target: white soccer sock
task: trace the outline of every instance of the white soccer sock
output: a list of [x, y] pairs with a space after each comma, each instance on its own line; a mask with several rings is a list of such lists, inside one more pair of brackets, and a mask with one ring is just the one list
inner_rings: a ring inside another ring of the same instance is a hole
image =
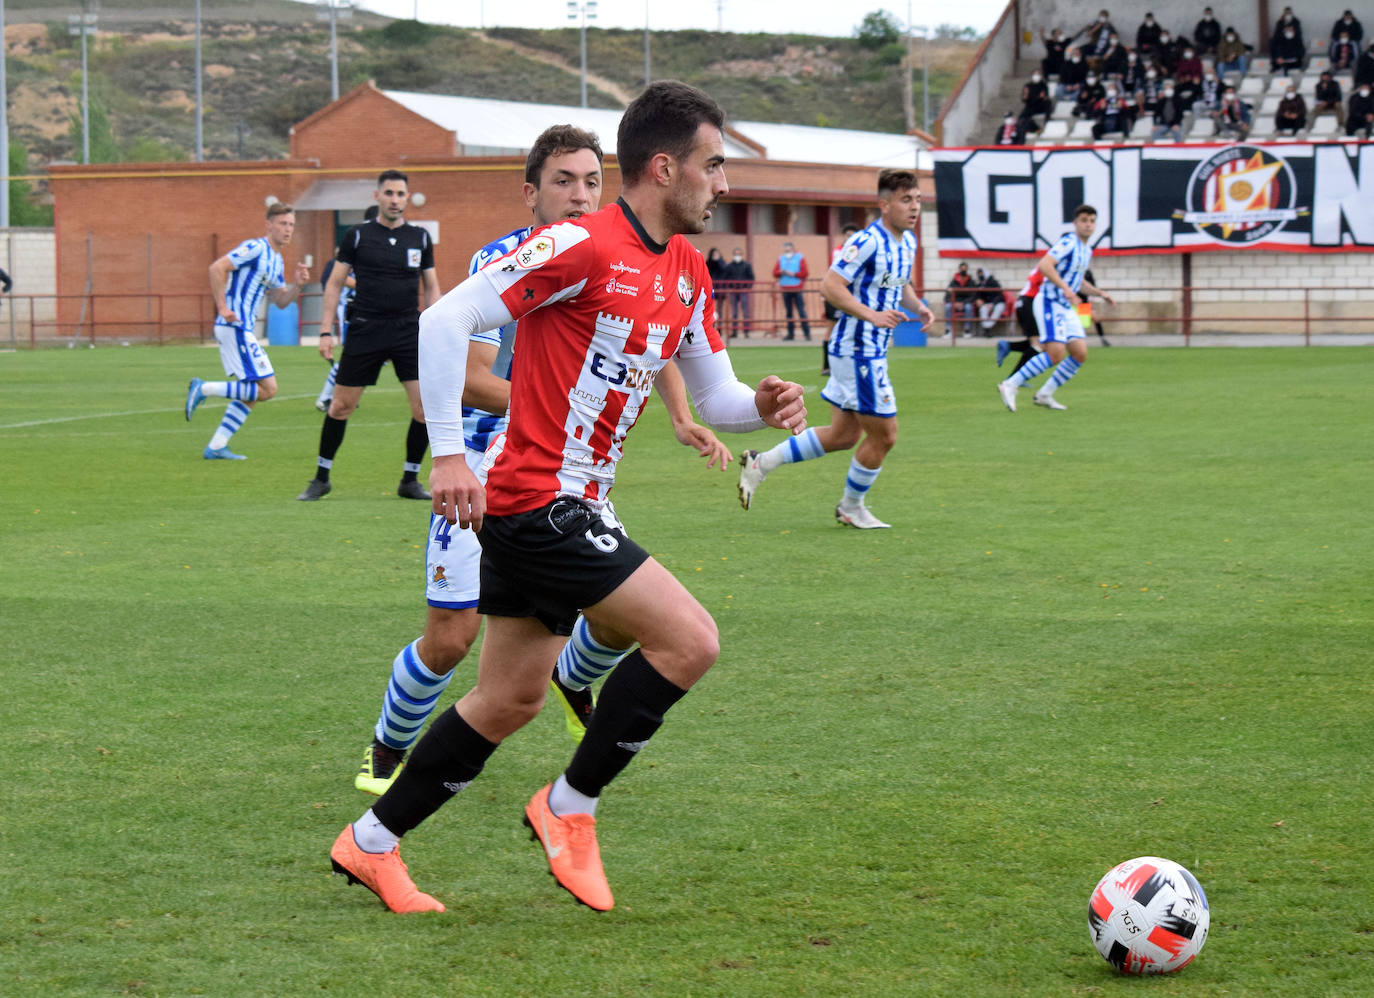
[[609, 673], [632, 648], [620, 649], [606, 647], [595, 641], [585, 618], [579, 616], [572, 634], [559, 655], [557, 665], [560, 682], [573, 689], [585, 689], [603, 676]]
[[857, 458], [853, 458], [847, 474], [842, 505], [857, 505], [862, 503], [867, 492], [876, 480], [881, 471], [881, 465], [877, 468], [870, 469], [859, 463]]
[[202, 395], [208, 397], [219, 397], [243, 401], [256, 401], [258, 397], [258, 387], [256, 381], [235, 380], [218, 382], [203, 382], [200, 390]]
[[383, 854], [392, 851], [399, 844], [399, 837], [387, 829], [376, 817], [370, 808], [363, 816], [353, 823], [353, 834], [358, 847], [366, 852]]
[[784, 464], [820, 458], [826, 453], [814, 429], [808, 429], [802, 433], [785, 440], [759, 455], [759, 467], [766, 474]]
[[550, 808], [557, 817], [570, 813], [585, 814], [594, 816], [599, 798], [587, 796], [572, 788], [567, 782], [565, 776], [561, 775], [550, 790], [548, 800]]
[[227, 446], [231, 438], [241, 427], [251, 412], [250, 408], [241, 401], [232, 401], [226, 408], [221, 422], [209, 444], [210, 450], [218, 450]]

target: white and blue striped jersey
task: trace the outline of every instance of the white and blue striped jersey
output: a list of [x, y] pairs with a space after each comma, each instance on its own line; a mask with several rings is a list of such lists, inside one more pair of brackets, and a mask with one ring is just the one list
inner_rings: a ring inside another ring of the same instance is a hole
[[[257, 311], [267, 290], [285, 287], [283, 258], [271, 245], [267, 238], [261, 237], [245, 241], [227, 254], [233, 266], [226, 283], [225, 294], [227, 306], [238, 316], [240, 328], [246, 333], [252, 333], [256, 320]], [[230, 326], [221, 318], [216, 318], [216, 325]]]
[[[508, 420], [507, 414], [494, 414], [478, 408], [464, 405], [463, 409], [465, 448], [470, 453], [481, 454], [485, 452], [492, 439], [505, 430]], [[512, 361], [516, 324], [512, 322], [498, 329], [478, 332], [471, 337], [471, 341], [498, 346], [498, 354], [491, 373], [509, 382]], [[474, 274], [489, 262], [512, 251], [530, 235], [533, 227], [527, 226], [511, 232], [485, 245], [471, 258], [468, 275]]]
[[[897, 309], [901, 305], [903, 290], [910, 281], [917, 249], [917, 239], [909, 229], [896, 238], [878, 219], [849, 238], [831, 268], [846, 280], [850, 291], [860, 303], [875, 311]], [[832, 357], [885, 358], [893, 332], [842, 312], [830, 336], [828, 351]]]
[[[1075, 232], [1069, 230], [1049, 249], [1048, 254], [1054, 259], [1057, 271], [1062, 280], [1076, 293], [1080, 290], [1086, 272], [1090, 265], [1092, 250], [1088, 244], [1078, 238]], [[1069, 302], [1063, 291], [1051, 281], [1044, 280], [1041, 291], [1048, 300], [1069, 308]]]

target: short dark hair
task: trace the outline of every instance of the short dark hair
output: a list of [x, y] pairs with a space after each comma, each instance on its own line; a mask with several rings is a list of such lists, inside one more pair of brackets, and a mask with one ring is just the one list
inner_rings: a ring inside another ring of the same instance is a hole
[[368, 221], [376, 219], [379, 214], [379, 206], [374, 203], [366, 208], [364, 212], [364, 221]]
[[725, 115], [720, 106], [704, 92], [688, 84], [673, 79], [651, 83], [627, 107], [620, 121], [617, 137], [617, 156], [623, 184], [630, 184], [640, 179], [655, 154], [664, 153], [684, 160], [694, 147], [698, 130], [703, 123], [724, 129]]
[[377, 180], [377, 187], [380, 188], [388, 181], [395, 180], [400, 180], [408, 185], [409, 181], [408, 175], [398, 169], [388, 169], [380, 173]]
[[917, 184], [915, 173], [911, 170], [897, 169], [885, 169], [880, 172], [878, 179], [878, 196], [885, 199], [899, 192], [915, 188]]
[[544, 164], [551, 156], [573, 152], [582, 149], [590, 149], [597, 157], [599, 163], [603, 161], [603, 153], [596, 134], [576, 127], [570, 124], [552, 126], [539, 135], [527, 156], [525, 174], [525, 182], [538, 187]]
[[1076, 221], [1080, 216], [1087, 215], [1097, 216], [1098, 212], [1094, 206], [1084, 203], [1075, 208], [1072, 218]]
[[294, 213], [294, 207], [291, 203], [276, 201], [267, 207], [266, 217], [269, 221], [278, 216], [291, 213]]

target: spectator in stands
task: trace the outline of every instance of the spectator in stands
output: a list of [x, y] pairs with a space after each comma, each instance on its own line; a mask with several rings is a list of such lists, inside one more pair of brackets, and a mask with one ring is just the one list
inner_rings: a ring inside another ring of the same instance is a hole
[[1048, 86], [1041, 71], [1037, 70], [1032, 73], [1030, 80], [1024, 86], [1021, 94], [1023, 105], [1020, 116], [1028, 121], [1038, 116], [1048, 117], [1052, 109]]
[[979, 293], [976, 300], [976, 305], [982, 329], [986, 331], [993, 329], [997, 322], [1003, 318], [1006, 313], [1006, 304], [1003, 290], [1001, 284], [990, 271], [985, 272], [979, 268], [977, 282]]
[[1198, 80], [1202, 79], [1203, 71], [1203, 64], [1194, 47], [1190, 45], [1180, 49], [1180, 56], [1173, 70], [1172, 75], [1176, 81], [1186, 75]]
[[954, 331], [954, 323], [953, 316], [956, 311], [964, 320], [963, 336], [968, 337], [972, 335], [971, 321], [974, 317], [976, 292], [973, 286], [973, 280], [968, 271], [968, 263], [961, 262], [947, 285], [945, 308], [946, 322], [952, 338]]
[[1363, 39], [1363, 29], [1359, 20], [1355, 18], [1351, 10], [1345, 10], [1341, 18], [1336, 20], [1330, 32], [1330, 37], [1332, 45], [1339, 39], [1340, 35], [1344, 32], [1349, 40], [1358, 48]]
[[1058, 95], [1059, 99], [1076, 101], [1087, 75], [1087, 65], [1082, 56], [1081, 51], [1077, 48], [1071, 48], [1060, 70], [1059, 76], [1060, 86]]
[[1109, 85], [1104, 96], [1095, 109], [1095, 121], [1092, 127], [1093, 139], [1100, 139], [1107, 133], [1128, 133], [1133, 126], [1135, 114], [1134, 107], [1120, 93], [1115, 85]]
[[1164, 76], [1172, 76], [1176, 70], [1181, 50], [1177, 41], [1173, 39], [1169, 32], [1165, 31], [1161, 34], [1154, 56], [1154, 62]]
[[1218, 47], [1216, 61], [1216, 69], [1219, 74], [1237, 73], [1244, 77], [1248, 66], [1248, 47], [1240, 39], [1234, 28], [1228, 27]]
[[1354, 72], [1354, 86], [1374, 83], [1374, 42], [1360, 55], [1355, 67]]
[[1272, 37], [1270, 49], [1271, 67], [1273, 72], [1284, 73], [1294, 70], [1301, 70], [1304, 64], [1305, 50], [1303, 41], [1297, 30], [1290, 25], [1286, 25]]
[[1191, 110], [1200, 97], [1201, 91], [1201, 74], [1193, 75], [1189, 73], [1180, 72], [1175, 84], [1175, 96], [1185, 112]]
[[1296, 136], [1297, 132], [1307, 128], [1307, 110], [1305, 101], [1292, 85], [1289, 85], [1275, 112], [1275, 127], [1279, 134], [1287, 133]]
[[1277, 38], [1289, 30], [1293, 30], [1300, 47], [1305, 50], [1305, 40], [1301, 22], [1293, 12], [1291, 6], [1286, 6], [1279, 18], [1271, 35], [1271, 39]]
[[1216, 52], [1222, 36], [1221, 26], [1214, 18], [1211, 6], [1204, 8], [1202, 17], [1195, 27], [1193, 38], [1199, 55], [1210, 55]]
[[1142, 56], [1152, 57], [1159, 43], [1161, 32], [1160, 25], [1156, 22], [1152, 13], [1147, 12], [1141, 24], [1137, 29], [1135, 50]]
[[1358, 48], [1346, 32], [1342, 32], [1332, 44], [1330, 50], [1330, 59], [1332, 68], [1336, 71], [1351, 70], [1358, 58]]
[[1184, 114], [1190, 105], [1176, 96], [1175, 88], [1170, 81], [1166, 80], [1162, 89], [1160, 98], [1154, 110], [1154, 128], [1152, 137], [1154, 141], [1170, 140], [1178, 143], [1182, 136], [1181, 127]]
[[1025, 144], [1026, 136], [1026, 128], [1024, 119], [1018, 117], [1009, 109], [1004, 116], [1002, 123], [999, 127], [994, 142], [998, 145], [1006, 145], [1019, 146]]
[[1145, 72], [1145, 79], [1140, 87], [1135, 91], [1134, 95], [1137, 111], [1137, 117], [1141, 114], [1155, 114], [1162, 90], [1162, 82], [1156, 69], [1152, 67]]
[[1135, 52], [1128, 52], [1127, 59], [1127, 70], [1121, 77], [1122, 93], [1128, 96], [1132, 95], [1144, 86], [1147, 65], [1145, 61], [1140, 59]]
[[1103, 78], [1121, 81], [1129, 72], [1133, 72], [1137, 57], [1135, 53], [1130, 51], [1120, 44], [1119, 39], [1114, 35], [1110, 38], [1108, 48], [1103, 56], [1101, 65]]
[[1046, 49], [1046, 54], [1041, 63], [1041, 70], [1047, 78], [1052, 76], [1057, 77], [1061, 75], [1068, 45], [1068, 40], [1063, 37], [1062, 29], [1056, 28], [1047, 37], [1042, 29], [1041, 37]]
[[1207, 69], [1200, 85], [1198, 97], [1193, 108], [1194, 115], [1206, 114], [1210, 115], [1220, 107], [1223, 91], [1223, 87], [1218, 72], [1214, 68]]
[[1374, 96], [1371, 96], [1371, 85], [1367, 83], [1360, 86], [1351, 96], [1349, 100], [1346, 127], [1346, 136], [1355, 136], [1363, 130], [1365, 139], [1374, 138]]
[[1339, 128], [1345, 128], [1345, 104], [1339, 83], [1334, 79], [1330, 69], [1321, 73], [1315, 88], [1312, 118], [1333, 113], [1337, 118]]
[[1081, 90], [1072, 112], [1076, 118], [1085, 118], [1093, 116], [1097, 105], [1105, 96], [1105, 89], [1103, 84], [1095, 74], [1089, 73]]
[[1251, 109], [1249, 104], [1238, 99], [1234, 86], [1225, 88], [1221, 105], [1212, 113], [1217, 125], [1217, 129], [1220, 134], [1233, 136], [1238, 139], [1244, 139], [1249, 131], [1251, 123]]
[[1103, 8], [1096, 19], [1078, 33], [1087, 36], [1087, 56], [1090, 69], [1100, 70], [1101, 62], [1110, 44], [1110, 40], [1118, 34], [1111, 23], [1108, 11]]

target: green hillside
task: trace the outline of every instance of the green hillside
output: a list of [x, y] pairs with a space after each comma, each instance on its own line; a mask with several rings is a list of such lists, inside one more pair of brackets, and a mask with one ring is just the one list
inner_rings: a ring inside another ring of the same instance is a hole
[[[901, 45], [810, 36], [679, 31], [651, 34], [652, 74], [688, 80], [708, 90], [737, 118], [890, 131], [904, 130], [900, 72]], [[314, 6], [263, 0], [216, 0], [203, 6], [202, 42], [205, 157], [209, 159], [278, 158], [287, 153], [289, 127], [327, 103], [330, 96], [329, 25], [316, 19]], [[580, 78], [577, 30], [490, 29], [486, 32], [399, 21], [359, 11], [339, 24], [340, 92], [370, 79], [385, 88], [567, 104], [579, 102]], [[194, 32], [190, 3], [167, 7], [106, 0], [99, 9], [98, 35], [88, 42], [92, 161], [189, 160], [194, 142]], [[14, 164], [40, 173], [51, 160], [81, 160], [79, 40], [68, 31], [67, 17], [80, 7], [11, 0], [6, 3], [10, 140], [22, 146], [28, 162]], [[617, 108], [643, 84], [643, 33], [638, 31], [588, 29], [589, 104]], [[931, 45], [932, 109], [960, 78], [976, 43], [948, 39]], [[916, 73], [916, 107], [921, 107], [920, 72]]]

